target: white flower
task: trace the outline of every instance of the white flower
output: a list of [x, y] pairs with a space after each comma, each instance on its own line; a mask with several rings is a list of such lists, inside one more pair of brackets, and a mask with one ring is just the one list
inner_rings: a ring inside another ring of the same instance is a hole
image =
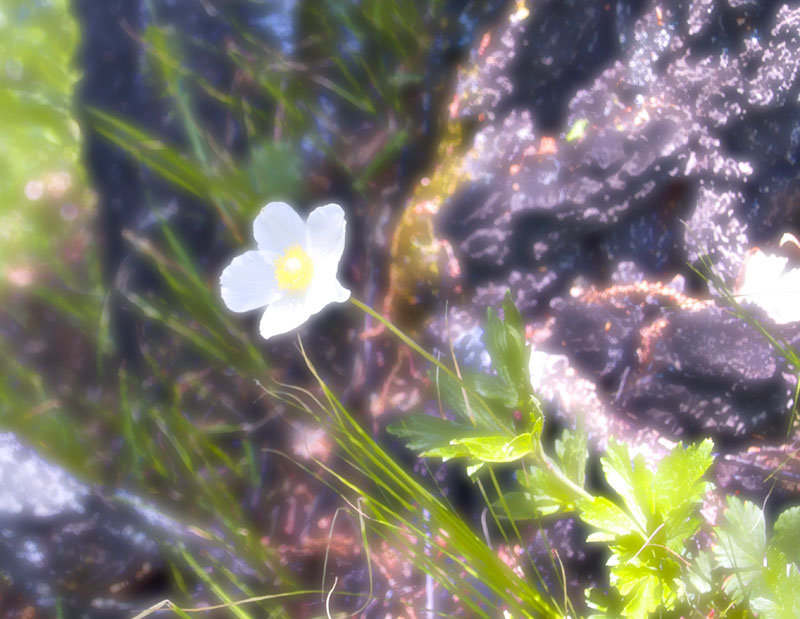
[[346, 224], [343, 210], [338, 204], [330, 204], [314, 209], [305, 223], [291, 206], [283, 202], [271, 202], [264, 207], [254, 221], [254, 235], [258, 249], [237, 256], [223, 272], [220, 279], [222, 298], [228, 308], [235, 312], [245, 312], [266, 306], [260, 325], [260, 333], [265, 339], [293, 330], [330, 303], [347, 301], [351, 293], [336, 280], [338, 265], [344, 249]]
[[760, 249], [750, 250], [745, 260], [739, 286], [735, 290], [737, 296], [762, 308], [778, 325], [800, 321], [800, 268], [786, 270], [788, 261], [786, 257], [764, 254]]

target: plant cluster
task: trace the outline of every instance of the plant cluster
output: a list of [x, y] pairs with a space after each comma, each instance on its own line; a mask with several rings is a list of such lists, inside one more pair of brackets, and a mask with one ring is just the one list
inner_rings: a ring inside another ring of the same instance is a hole
[[[790, 508], [769, 524], [761, 507], [731, 496], [713, 527], [699, 512], [714, 490], [706, 477], [715, 460], [711, 440], [678, 446], [652, 469], [623, 442], [611, 442], [597, 462], [581, 427], [563, 429], [553, 440], [554, 425], [531, 387], [531, 358], [522, 317], [509, 298], [487, 317], [484, 343], [494, 366], [481, 374], [442, 361], [356, 297], [349, 301], [427, 361], [441, 414], [414, 414], [390, 430], [429, 463], [436, 458], [464, 469], [491, 514], [493, 529], [485, 536], [449, 501], [447, 492], [425, 483], [373, 436], [324, 381], [314, 350], [300, 349], [319, 389], [286, 385], [278, 360], [268, 359], [250, 328], [226, 312], [219, 296], [235, 310], [254, 309], [322, 286], [323, 294], [301, 314], [261, 331], [267, 336], [294, 328], [328, 302], [347, 299], [334, 273], [343, 249], [338, 241], [320, 255], [312, 246], [319, 238], [299, 232], [290, 244], [274, 238], [258, 249], [272, 254], [235, 259], [219, 293], [217, 280], [163, 208], [152, 203], [149, 237], [128, 228], [123, 239], [159, 282], [158, 294], [131, 285], [125, 265], [101, 284], [90, 246], [79, 258], [92, 267], [70, 275], [41, 227], [37, 238], [61, 279], [35, 281], [19, 304], [2, 308], [0, 351], [0, 421], [48, 456], [90, 484], [133, 492], [167, 511], [180, 512], [197, 536], [230, 553], [195, 552], [180, 540], [164, 540], [175, 603], [165, 601], [139, 614], [143, 617], [166, 608], [185, 618], [199, 591], [220, 601], [206, 611], [240, 617], [290, 617], [309, 609], [296, 601], [313, 599], [318, 616], [356, 614], [368, 608], [375, 592], [374, 555], [387, 545], [457, 601], [448, 609], [425, 606], [432, 615], [460, 611], [476, 616], [537, 617], [800, 617], [800, 508]], [[241, 245], [258, 208], [273, 197], [308, 202], [307, 144], [322, 153], [349, 190], [369, 204], [383, 199], [381, 174], [400, 165], [419, 121], [408, 95], [423, 82], [434, 32], [445, 20], [444, 3], [366, 1], [354, 3], [301, 2], [302, 50], [292, 55], [266, 44], [217, 4], [220, 18], [236, 34], [226, 48], [214, 49], [159, 22], [152, 3], [152, 25], [136, 40], [148, 54], [148, 79], [161, 87], [183, 130], [185, 145], [172, 143], [128, 120], [98, 109], [89, 109], [90, 126], [179, 190], [206, 201], [217, 220], [220, 242]], [[58, 170], [59, 156], [75, 167], [80, 135], [74, 131], [69, 92], [78, 76], [65, 58], [73, 52], [76, 29], [61, 1], [48, 3], [62, 12], [41, 26], [60, 63], [23, 43], [35, 40], [8, 25], [27, 4], [15, 1], [0, 13], [0, 32], [26, 68], [39, 70], [42, 79], [25, 82], [7, 73], [20, 63], [5, 63], [7, 89], [0, 106], [36, 132], [7, 131], [13, 165], [0, 194], [18, 196], [27, 181]], [[298, 472], [339, 494], [342, 512], [352, 516], [368, 577], [368, 591], [345, 591], [327, 554], [319, 587], [309, 591], [264, 538], [265, 511], [287, 496], [279, 481]], [[567, 516], [581, 521], [588, 542], [606, 550], [608, 587], [576, 594], [556, 552], [544, 566], [526, 552], [516, 565], [501, 557], [494, 542], [525, 545], [524, 525], [542, 527]], [[271, 444], [265, 430], [311, 421], [336, 447], [333, 461], [305, 460]], [[212, 100], [245, 135], [244, 147], [205, 130], [195, 103]], [[229, 91], [211, 82], [186, 59], [201, 52], [217, 55], [234, 66], [238, 77]], [[136, 316], [135, 345], [141, 363], [120, 362], [111, 306]], [[52, 352], [67, 343], [75, 356], [54, 367], [34, 351]], [[223, 556], [260, 568], [262, 579], [243, 577]], [[800, 368], [796, 353], [760, 326], [782, 355]], [[340, 117], [355, 118], [353, 135], [338, 125]], [[272, 273], [279, 291], [258, 289]], [[728, 301], [744, 319], [753, 320], [729, 294]], [[598, 469], [603, 483], [590, 483], [589, 471]], [[344, 235], [339, 209], [329, 214]], [[265, 413], [259, 400], [266, 393], [272, 408]], [[124, 503], [122, 495], [111, 492], [108, 502]], [[27, 202], [11, 213], [18, 222]], [[346, 113], [331, 113], [331, 99]]]
[[[612, 440], [600, 460], [605, 483], [614, 491], [609, 497], [586, 488], [587, 436], [581, 428], [565, 429], [546, 451], [541, 434], [546, 420], [539, 401], [529, 385], [530, 348], [525, 343], [523, 320], [508, 294], [503, 305], [503, 320], [489, 310], [485, 340], [496, 373], [465, 376], [462, 385], [448, 377], [438, 380], [449, 418], [416, 415], [390, 429], [423, 457], [466, 458], [466, 471], [478, 484], [484, 470], [499, 495], [488, 504], [499, 529], [509, 528], [519, 535], [516, 522], [551, 517], [577, 516], [589, 530], [586, 542], [604, 544], [608, 549], [608, 581], [613, 587], [611, 591], [587, 590], [586, 604], [595, 612], [590, 616], [645, 618], [670, 610], [669, 616], [738, 616], [793, 617], [800, 611], [797, 541], [799, 508], [790, 508], [779, 515], [768, 543], [763, 511], [752, 503], [729, 495], [726, 510], [717, 527], [704, 526], [699, 510], [714, 488], [704, 477], [714, 462], [711, 439], [687, 446], [679, 444], [652, 470], [640, 454], [632, 458], [628, 445]], [[501, 463], [514, 463], [517, 488], [503, 492], [491, 467]], [[576, 616], [569, 602], [558, 613]]]

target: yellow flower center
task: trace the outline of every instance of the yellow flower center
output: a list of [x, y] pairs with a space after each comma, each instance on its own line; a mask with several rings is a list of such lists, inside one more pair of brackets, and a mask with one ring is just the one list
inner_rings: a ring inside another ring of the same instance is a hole
[[292, 290], [297, 291], [306, 289], [310, 285], [313, 274], [313, 264], [311, 259], [301, 246], [296, 244], [287, 249], [285, 253], [275, 261], [275, 275], [278, 285], [281, 289]]

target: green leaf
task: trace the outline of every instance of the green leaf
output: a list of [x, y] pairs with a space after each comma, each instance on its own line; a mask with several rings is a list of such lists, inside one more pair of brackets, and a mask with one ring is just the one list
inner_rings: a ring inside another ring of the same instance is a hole
[[574, 511], [576, 509], [574, 493], [568, 491], [561, 482], [542, 468], [532, 468], [521, 482], [522, 492], [530, 502], [537, 515], [545, 516], [560, 512]]
[[708, 484], [700, 480], [713, 462], [712, 452], [713, 443], [709, 438], [701, 442], [684, 448], [680, 442], [659, 464], [654, 481], [656, 507], [659, 513], [669, 522], [671, 512], [684, 507], [688, 504], [692, 506], [700, 502], [707, 489]]
[[691, 563], [688, 574], [688, 583], [697, 593], [702, 594], [708, 593], [712, 591], [712, 573], [715, 567], [712, 553], [709, 551], [701, 551], [694, 559]]
[[388, 432], [403, 440], [408, 448], [417, 451], [426, 451], [443, 446], [450, 447], [452, 439], [460, 437], [480, 436], [483, 432], [465, 424], [425, 414], [417, 414], [401, 420], [388, 426]]
[[486, 410], [475, 397], [470, 396], [455, 379], [443, 373], [437, 373], [431, 370], [432, 380], [436, 385], [441, 398], [448, 410], [456, 414], [462, 422], [467, 423], [472, 427], [482, 430], [482, 435], [499, 434], [505, 432], [512, 433], [511, 419], [510, 415], [506, 415], [509, 424], [504, 426], [496, 420], [497, 415], [493, 416], [491, 412]]
[[486, 327], [484, 335], [484, 343], [491, 358], [493, 366], [499, 376], [507, 386], [512, 387], [512, 382], [507, 356], [507, 347], [505, 330], [502, 322], [499, 317], [490, 306], [487, 311], [487, 318]]
[[680, 443], [660, 462], [654, 478], [656, 512], [661, 522], [665, 524], [664, 528], [666, 545], [675, 552], [681, 552], [687, 539], [697, 531], [700, 522], [695, 515], [709, 484], [701, 479], [713, 462], [712, 452], [713, 443], [709, 438], [701, 442], [685, 447]]
[[524, 433], [510, 440], [506, 437], [500, 436], [476, 437], [468, 437], [451, 440], [451, 445], [458, 445], [466, 447], [469, 451], [469, 456], [476, 459], [486, 462], [501, 463], [510, 462], [521, 459], [531, 453], [532, 445], [532, 437], [530, 433]]
[[496, 401], [508, 408], [514, 408], [517, 404], [517, 398], [516, 394], [502, 379], [497, 376], [489, 374], [479, 374], [469, 375], [465, 375], [465, 380], [474, 386], [476, 392], [482, 397], [486, 399]]
[[774, 548], [770, 548], [767, 553], [767, 566], [762, 570], [763, 584], [758, 593], [750, 602], [750, 607], [752, 611], [758, 614], [759, 619], [795, 619], [800, 616], [800, 573], [795, 565], [787, 563], [785, 555]]
[[585, 483], [586, 463], [588, 458], [587, 435], [581, 426], [575, 430], [564, 430], [559, 439], [555, 443], [555, 451], [559, 462], [563, 471], [570, 480], [583, 489]]
[[483, 467], [485, 463], [483, 461], [478, 463], [469, 465], [465, 469], [467, 474], [470, 478], [474, 477]]
[[600, 530], [600, 532], [591, 534], [586, 541], [613, 541], [618, 536], [624, 536], [638, 531], [638, 526], [625, 511], [605, 497], [595, 497], [592, 501], [584, 500], [579, 502], [580, 516], [581, 520], [593, 527]]
[[621, 580], [619, 590], [627, 602], [622, 612], [623, 616], [633, 619], [647, 619], [650, 613], [659, 608], [661, 599], [662, 584], [658, 575], [642, 568], [630, 566], [615, 570]]
[[425, 451], [420, 454], [421, 457], [436, 457], [440, 458], [444, 461], [459, 457], [468, 457], [470, 454], [468, 449], [462, 445], [454, 444], [456, 445], [451, 445], [436, 447]]
[[623, 602], [615, 589], [606, 589], [595, 587], [585, 589], [585, 598], [587, 607], [592, 610], [597, 612], [589, 615], [588, 619], [613, 619], [621, 616], [623, 606]]
[[730, 495], [727, 499], [728, 506], [721, 523], [717, 528], [717, 543], [714, 548], [715, 557], [721, 566], [732, 570], [733, 576], [726, 581], [725, 590], [736, 602], [747, 596], [753, 582], [761, 572], [766, 545], [765, 525], [763, 512], [758, 506], [748, 501], [744, 501]]
[[494, 369], [515, 397], [515, 407], [529, 411], [530, 396], [532, 395], [528, 370], [530, 351], [526, 344], [524, 320], [512, 300], [509, 292], [507, 292], [502, 305], [504, 318], [500, 319], [491, 307], [487, 311], [487, 319], [484, 342], [492, 360]]
[[[611, 583], [617, 588], [625, 603], [621, 614], [626, 617], [646, 619], [657, 608], [672, 609], [685, 588], [681, 581], [681, 566], [674, 555], [683, 553], [686, 539], [696, 532], [699, 525], [695, 513], [707, 485], [701, 479], [711, 462], [711, 442], [707, 441], [685, 448], [680, 444], [662, 461], [656, 473], [648, 469], [641, 454], [632, 461], [627, 446], [612, 440], [602, 461], [607, 481], [623, 500], [624, 508], [602, 497], [579, 503], [581, 519], [598, 530], [589, 535], [587, 542], [606, 542], [613, 553], [608, 563], [611, 568]], [[559, 455], [567, 453], [567, 445], [558, 447]]]
[[774, 525], [773, 535], [770, 541], [770, 546], [776, 548], [786, 555], [787, 559], [800, 566], [800, 506], [787, 509], [780, 514]]
[[523, 319], [518, 309], [514, 303], [511, 296], [510, 291], [507, 291], [503, 299], [502, 307], [504, 314], [504, 320], [505, 326], [510, 337], [514, 340], [514, 344], [521, 349], [525, 349], [525, 327]]
[[612, 439], [609, 443], [606, 455], [601, 461], [603, 470], [607, 481], [611, 486], [622, 498], [628, 510], [638, 526], [638, 531], [647, 537], [648, 523], [652, 520], [655, 506], [653, 480], [653, 473], [645, 467], [644, 458], [640, 455], [632, 462], [626, 445]]
[[680, 568], [676, 562], [665, 557], [656, 565], [644, 565], [632, 563], [627, 563], [612, 567], [610, 579], [612, 583], [618, 590], [626, 602], [625, 607], [622, 612], [622, 616], [640, 619], [647, 619], [650, 613], [660, 608], [669, 610], [673, 609], [678, 598], [674, 582], [680, 576]]

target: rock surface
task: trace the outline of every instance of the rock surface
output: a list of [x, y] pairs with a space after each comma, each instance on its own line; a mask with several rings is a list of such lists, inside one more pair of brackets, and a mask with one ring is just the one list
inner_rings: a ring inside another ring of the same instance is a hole
[[[471, 120], [479, 126], [463, 164], [468, 179], [443, 206], [437, 223], [440, 234], [453, 243], [464, 276], [473, 320], [458, 320], [460, 310], [453, 307], [451, 322], [469, 331], [508, 289], [530, 323], [537, 349], [558, 356], [595, 387], [583, 408], [602, 406], [604, 414], [633, 430], [649, 428], [673, 440], [712, 435], [720, 448], [733, 450], [757, 436], [784, 437], [796, 381], [787, 363], [756, 329], [728, 313], [724, 302], [690, 268], [707, 256], [723, 283], [733, 289], [748, 250], [756, 244], [775, 244], [783, 231], [796, 229], [800, 208], [800, 176], [790, 172], [800, 146], [798, 111], [800, 52], [800, 7], [782, 2], [595, 2], [569, 0], [519, 5], [475, 46], [460, 79], [450, 113], [454, 122]], [[754, 315], [776, 334], [778, 327], [756, 308]], [[800, 326], [790, 325], [779, 333], [796, 341]]]
[[170, 595], [168, 568], [168, 549], [181, 544], [193, 552], [209, 553], [243, 578], [254, 577], [257, 573], [215, 543], [209, 541], [186, 524], [169, 517], [136, 496], [120, 491], [107, 495], [85, 485], [60, 468], [48, 462], [10, 433], [1, 433], [0, 438], [0, 572], [2, 580], [4, 616], [22, 616], [26, 609], [36, 608], [55, 616], [57, 609], [67, 617], [118, 618], [123, 612], [141, 611]]

